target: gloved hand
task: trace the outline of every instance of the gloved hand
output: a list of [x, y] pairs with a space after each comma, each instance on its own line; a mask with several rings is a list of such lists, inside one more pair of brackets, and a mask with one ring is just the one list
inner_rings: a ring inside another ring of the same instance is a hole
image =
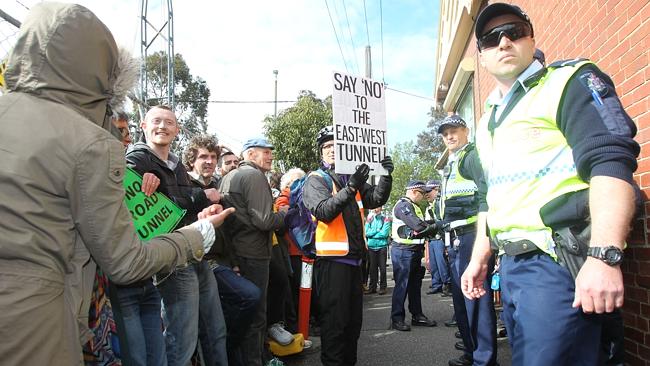
[[394, 165], [390, 156], [386, 155], [380, 162], [381, 165], [388, 171], [388, 175], [391, 175], [394, 170]]
[[358, 191], [364, 185], [367, 180], [369, 176], [370, 170], [369, 166], [364, 163], [359, 165], [357, 169], [354, 174], [352, 174], [348, 182], [348, 186]]
[[442, 220], [437, 220], [434, 225], [436, 229], [436, 231], [449, 231], [449, 223]]

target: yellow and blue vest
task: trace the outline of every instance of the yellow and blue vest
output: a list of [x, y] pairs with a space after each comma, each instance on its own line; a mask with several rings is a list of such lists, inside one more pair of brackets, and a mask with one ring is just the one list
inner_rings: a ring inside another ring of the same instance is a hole
[[555, 258], [554, 244], [552, 238], [552, 230], [543, 223], [540, 214], [540, 209], [551, 200], [567, 193], [587, 189], [588, 185], [578, 176], [571, 149], [557, 124], [557, 115], [564, 89], [572, 76], [589, 61], [582, 61], [559, 67], [550, 67], [537, 83], [528, 90], [504, 118], [499, 126], [490, 131], [488, 125], [493, 106], [488, 105], [488, 111], [481, 119], [477, 127], [476, 144], [487, 183], [488, 223], [491, 237], [499, 244], [505, 241], [530, 240], [542, 250]]

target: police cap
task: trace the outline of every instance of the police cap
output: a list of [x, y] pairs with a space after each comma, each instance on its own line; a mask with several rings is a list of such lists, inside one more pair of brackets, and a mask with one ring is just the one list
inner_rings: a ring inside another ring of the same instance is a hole
[[475, 25], [475, 33], [476, 39], [478, 39], [485, 34], [485, 25], [492, 19], [498, 16], [509, 14], [519, 17], [521, 20], [530, 25], [532, 32], [533, 27], [529, 17], [522, 9], [517, 6], [504, 3], [493, 3], [484, 8], [478, 16]]
[[439, 126], [437, 130], [437, 131], [440, 135], [446, 127], [467, 127], [466, 123], [460, 116], [455, 114], [455, 115], [448, 116], [444, 118], [442, 122]]

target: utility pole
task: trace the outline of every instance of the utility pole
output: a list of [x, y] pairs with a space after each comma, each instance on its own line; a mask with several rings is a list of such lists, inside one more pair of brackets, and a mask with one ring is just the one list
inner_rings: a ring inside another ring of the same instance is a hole
[[372, 77], [372, 67], [371, 50], [371, 46], [367, 45], [365, 49], [365, 77], [371, 79]]
[[[163, 52], [166, 57], [166, 75], [161, 72], [161, 77], [167, 76], [167, 97], [156, 101], [154, 105], [164, 103], [173, 109], [175, 104], [174, 96], [175, 92], [174, 60], [175, 56], [174, 51], [174, 22], [173, 15], [172, 0], [153, 0], [157, 3], [150, 6], [149, 0], [141, 0], [140, 27], [141, 69], [139, 99], [146, 104], [139, 107], [142, 120], [147, 109], [147, 105], [152, 104], [148, 97], [148, 92], [149, 80], [147, 66], [147, 57], [153, 46], [155, 40], [160, 39], [164, 46]], [[163, 8], [164, 13], [162, 19], [149, 16], [149, 9], [153, 9]], [[162, 26], [153, 25], [155, 23], [160, 24], [162, 21]]]
[[278, 70], [273, 70], [273, 73], [275, 77], [275, 83], [274, 102], [274, 118], [277, 119], [277, 94], [278, 76]]
[[[371, 46], [367, 45], [365, 49], [365, 77], [369, 79], [373, 78], [372, 77], [372, 65], [371, 50]], [[370, 176], [370, 184], [374, 186], [376, 182], [375, 175]]]

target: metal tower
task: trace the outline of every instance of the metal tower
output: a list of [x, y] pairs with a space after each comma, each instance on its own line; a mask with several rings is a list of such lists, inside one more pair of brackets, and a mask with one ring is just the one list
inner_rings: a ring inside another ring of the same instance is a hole
[[[140, 104], [141, 119], [146, 112], [147, 105], [166, 104], [173, 109], [175, 104], [174, 97], [174, 87], [175, 83], [174, 74], [174, 36], [172, 0], [164, 0], [154, 1], [162, 9], [163, 13], [162, 19], [153, 20], [148, 17], [148, 12], [150, 5], [148, 0], [141, 0], [141, 57], [140, 98], [146, 105]], [[151, 103], [147, 95], [149, 83], [149, 78], [147, 72], [147, 57], [152, 46], [159, 36], [165, 46], [162, 50], [165, 54], [167, 62], [167, 96]], [[163, 22], [162, 26], [158, 27], [153, 24], [157, 22]]]

